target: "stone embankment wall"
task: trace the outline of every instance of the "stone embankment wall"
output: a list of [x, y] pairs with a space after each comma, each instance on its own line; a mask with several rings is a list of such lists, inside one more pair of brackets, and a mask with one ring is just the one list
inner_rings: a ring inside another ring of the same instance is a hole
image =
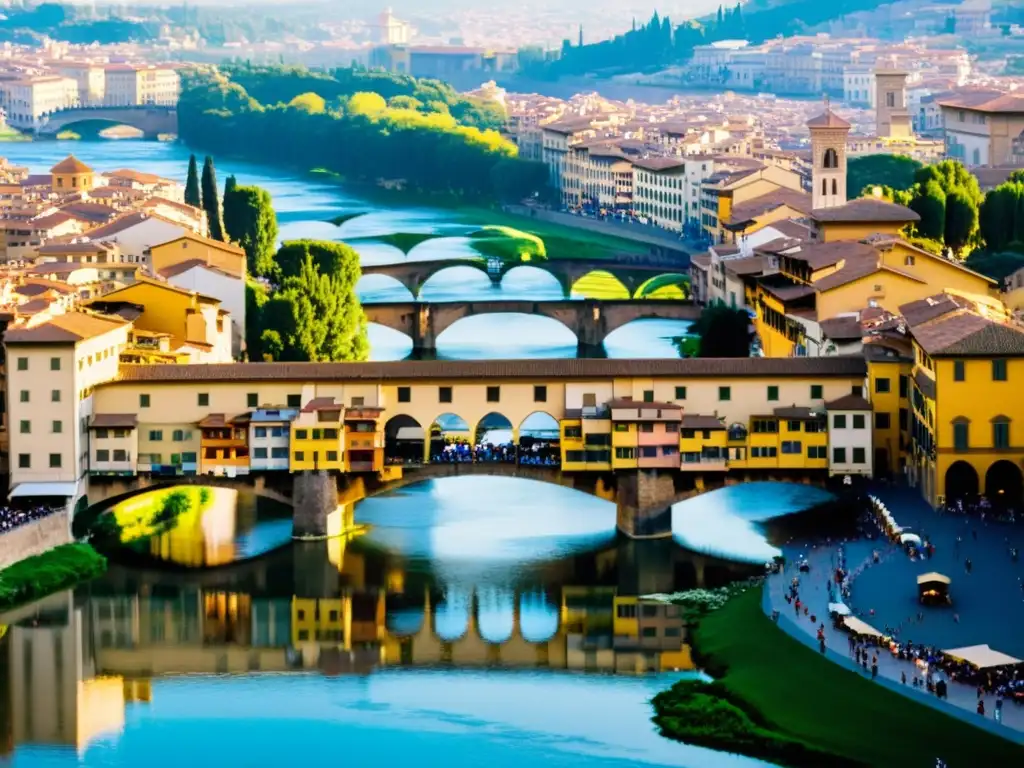
[[71, 542], [70, 524], [67, 511], [60, 511], [0, 535], [0, 571], [21, 560], [40, 554], [58, 546]]

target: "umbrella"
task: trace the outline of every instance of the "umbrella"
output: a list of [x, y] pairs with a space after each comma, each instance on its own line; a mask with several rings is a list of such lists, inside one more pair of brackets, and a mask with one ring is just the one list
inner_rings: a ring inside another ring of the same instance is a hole
[[849, 616], [851, 612], [850, 608], [843, 603], [828, 603], [828, 609], [830, 614], [836, 614], [842, 616]]
[[900, 543], [903, 544], [911, 543], [919, 546], [921, 543], [921, 538], [917, 534], [909, 533], [903, 533], [900, 537]]

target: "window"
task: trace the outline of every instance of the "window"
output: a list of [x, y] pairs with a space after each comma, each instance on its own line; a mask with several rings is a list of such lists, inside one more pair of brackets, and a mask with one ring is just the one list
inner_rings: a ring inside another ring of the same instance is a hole
[[108, 429], [95, 429], [95, 439], [106, 439], [108, 436]]
[[18, 371], [28, 371], [28, 358], [24, 357], [18, 357], [17, 360], [17, 367], [16, 365]]
[[815, 384], [810, 386], [810, 398], [815, 400], [823, 398], [823, 386], [819, 384]]
[[115, 449], [113, 452], [113, 457], [114, 461], [122, 462], [127, 461], [127, 451], [123, 449]]
[[621, 604], [617, 606], [617, 618], [637, 618], [637, 604]]
[[777, 433], [778, 429], [778, 423], [773, 419], [754, 419], [752, 422], [752, 431], [755, 433]]
[[440, 386], [439, 389], [438, 396], [439, 402], [444, 403], [452, 403], [452, 387], [448, 386]]
[[685, 400], [687, 396], [687, 390], [686, 386], [675, 386], [675, 400]]
[[174, 430], [172, 433], [172, 441], [180, 442], [184, 440], [184, 430]]
[[330, 462], [338, 462], [338, 451], [326, 451], [326, 460]]
[[301, 407], [301, 394], [287, 394], [286, 405], [290, 408], [297, 408]]
[[846, 463], [846, 449], [838, 447], [833, 449], [833, 463], [839, 464]]
[[323, 438], [326, 440], [337, 440], [339, 436], [339, 432], [338, 429], [332, 428], [325, 428], [323, 431]]
[[731, 401], [731, 387], [727, 386], [721, 386], [718, 388], [719, 400], [722, 401]]
[[825, 150], [823, 160], [823, 167], [826, 169], [835, 169], [839, 168], [838, 155], [836, 149], [830, 147]]
[[784, 454], [802, 454], [802, 445], [801, 441], [783, 441], [781, 444], [781, 452]]
[[285, 447], [271, 447], [271, 458], [276, 459], [288, 459], [288, 449]]
[[62, 464], [62, 458], [61, 454], [57, 453], [50, 453], [49, 456], [49, 468], [61, 468]]
[[265, 438], [267, 435], [267, 429], [264, 427], [255, 427], [254, 430], [254, 438]]
[[965, 381], [965, 362], [961, 360], [956, 360], [954, 363], [954, 381], [961, 382]]
[[197, 403], [199, 407], [205, 407], [209, 406], [209, 397], [208, 393], [197, 393]]
[[30, 402], [30, 394], [29, 390], [21, 390], [19, 395], [19, 399], [21, 403], [26, 403]]
[[1002, 449], [1006, 449], [1010, 447], [1010, 425], [1009, 420], [1005, 417], [1000, 416], [993, 420], [993, 447]]
[[149, 394], [139, 394], [139, 408], [149, 408], [151, 403]]
[[854, 447], [852, 450], [852, 462], [855, 464], [866, 464], [866, 453], [865, 448], [861, 447]]
[[564, 437], [567, 439], [578, 439], [582, 437], [582, 428], [579, 426], [566, 426], [563, 431]]
[[854, 414], [853, 417], [852, 424], [854, 429], [864, 429], [866, 425], [865, 416], [864, 414]]
[[534, 385], [534, 402], [547, 402], [547, 387], [544, 385]]
[[297, 462], [301, 462], [305, 460], [304, 451], [294, 451], [294, 460]]
[[31, 468], [31, 463], [30, 454], [24, 454], [18, 454], [18, 467], [22, 469], [27, 469]]
[[875, 379], [875, 393], [889, 393], [891, 390], [890, 378], [879, 378]]
[[258, 393], [247, 393], [247, 408], [257, 408], [259, 403]]
[[253, 458], [258, 459], [266, 459], [267, 457], [268, 451], [266, 447], [257, 447], [253, 449]]
[[953, 423], [954, 449], [957, 451], [966, 451], [969, 446], [969, 423], [965, 420], [960, 420]]
[[51, 402], [61, 402], [61, 394], [60, 390], [51, 390]]
[[907, 254], [904, 259], [904, 266], [915, 266], [915, 256]]
[[486, 398], [487, 402], [500, 402], [500, 386], [488, 386], [486, 389]]
[[615, 449], [615, 459], [631, 459], [635, 458], [635, 449], [631, 447], [620, 447]]
[[297, 440], [304, 440], [308, 438], [308, 430], [304, 429], [297, 429], [295, 436]]
[[110, 457], [110, 451], [106, 449], [98, 449], [96, 452], [96, 462], [108, 462]]
[[654, 402], [654, 390], [643, 390], [643, 402], [649, 403]]
[[788, 420], [787, 423], [787, 431], [792, 432], [797, 432], [801, 431], [801, 422], [797, 420]]
[[833, 429], [846, 429], [846, 414], [835, 414], [833, 417]]
[[779, 390], [778, 386], [771, 385], [767, 387], [767, 401], [778, 401], [779, 397]]
[[162, 441], [162, 430], [150, 430], [149, 433], [149, 440], [152, 442], [157, 442]]
[[50, 371], [61, 371], [61, 359], [58, 357], [51, 357], [50, 362]]
[[407, 403], [411, 402], [411, 388], [407, 386], [401, 386], [397, 388], [397, 396], [398, 402], [403, 403]]
[[1007, 364], [1005, 359], [997, 359], [992, 361], [992, 381], [1007, 381]]
[[62, 421], [58, 420], [52, 420], [52, 433], [57, 434], [62, 434]]
[[879, 430], [889, 429], [891, 425], [890, 413], [880, 412], [875, 414], [875, 429], [881, 429]]
[[22, 434], [31, 434], [31, 428], [30, 421], [26, 420], [21, 420], [19, 426], [19, 432]]
[[629, 423], [616, 423], [613, 428], [615, 432], [623, 432], [621, 433], [629, 432]]
[[899, 375], [899, 395], [901, 398], [905, 398], [908, 396], [909, 380], [906, 375]]
[[809, 459], [827, 459], [827, 450], [825, 446], [808, 446], [807, 455]]

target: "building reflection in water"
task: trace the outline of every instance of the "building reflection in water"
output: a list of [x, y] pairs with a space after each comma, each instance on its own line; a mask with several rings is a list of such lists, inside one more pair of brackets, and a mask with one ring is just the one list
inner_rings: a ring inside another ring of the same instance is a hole
[[62, 745], [82, 750], [99, 735], [120, 732], [129, 704], [150, 701], [150, 681], [165, 674], [319, 670], [325, 674], [364, 674], [385, 666], [538, 668], [636, 674], [692, 667], [683, 617], [677, 608], [639, 597], [705, 583], [709, 586], [746, 575], [727, 564], [692, 556], [670, 542], [625, 542], [515, 574], [508, 584], [453, 585], [437, 583], [431, 573], [343, 538], [327, 542], [298, 544], [234, 568], [198, 573], [163, 573], [112, 567], [106, 576], [73, 594], [67, 592], [0, 620], [8, 628], [0, 641], [3, 746], [8, 752], [16, 745]]

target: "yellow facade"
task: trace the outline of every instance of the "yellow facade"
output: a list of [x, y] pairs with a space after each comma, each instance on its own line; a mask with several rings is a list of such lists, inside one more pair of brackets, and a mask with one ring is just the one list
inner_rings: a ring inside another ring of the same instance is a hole
[[191, 232], [187, 232], [174, 240], [151, 246], [149, 250], [150, 267], [154, 274], [159, 274], [165, 270], [186, 262], [197, 260], [216, 268], [234, 277], [241, 279], [245, 277], [245, 252], [240, 246], [210, 239]]
[[818, 226], [819, 238], [822, 242], [847, 241], [858, 241], [875, 234], [883, 234], [899, 237], [905, 223], [886, 221], [866, 221], [864, 222], [820, 222]]
[[638, 467], [639, 453], [637, 424], [633, 423], [618, 422], [613, 425], [612, 438], [612, 469], [634, 469]]
[[869, 394], [873, 409], [874, 427], [873, 436], [875, 456], [874, 464], [876, 473], [889, 473], [895, 476], [901, 471], [901, 458], [909, 438], [910, 377], [912, 373], [912, 362], [898, 358], [869, 359]]
[[331, 470], [340, 471], [344, 469], [344, 437], [343, 424], [339, 415], [337, 419], [331, 417], [322, 421], [310, 420], [303, 422], [301, 416], [291, 423], [290, 462], [290, 471], [315, 470]]

